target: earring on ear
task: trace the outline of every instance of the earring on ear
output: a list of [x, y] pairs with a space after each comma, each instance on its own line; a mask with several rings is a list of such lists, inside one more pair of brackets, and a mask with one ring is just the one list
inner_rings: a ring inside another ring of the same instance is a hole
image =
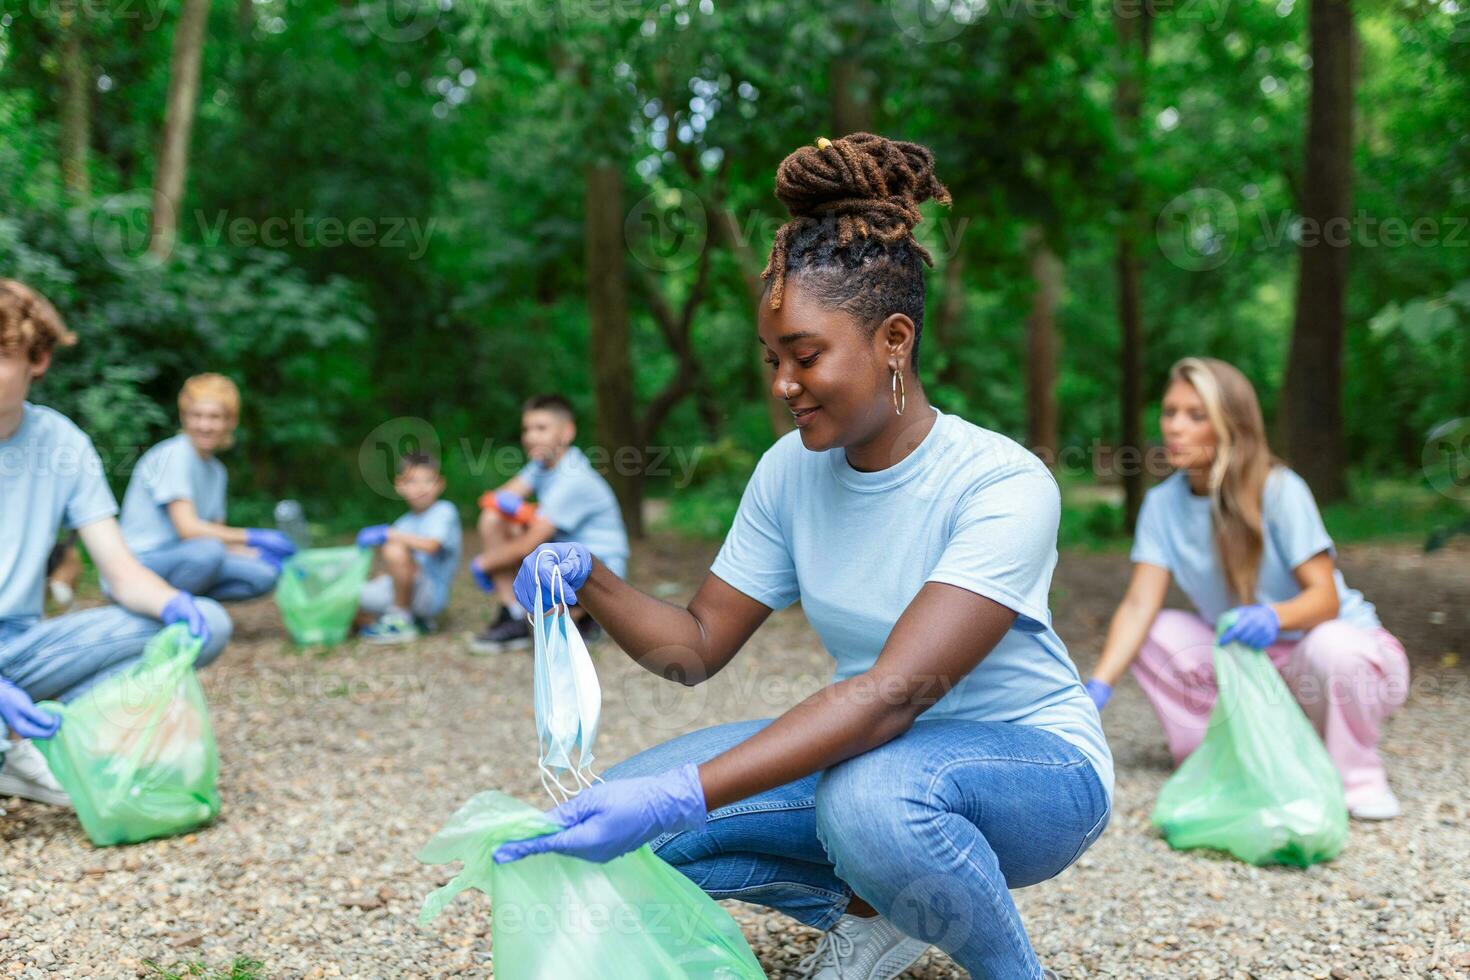
[[901, 415], [906, 405], [906, 392], [901, 372], [895, 367], [891, 367], [892, 373], [891, 383], [893, 404], [897, 415]]

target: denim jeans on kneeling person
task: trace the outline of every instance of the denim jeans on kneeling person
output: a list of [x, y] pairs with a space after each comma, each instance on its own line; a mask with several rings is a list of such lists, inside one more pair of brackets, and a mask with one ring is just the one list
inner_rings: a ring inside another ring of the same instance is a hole
[[[1093, 766], [1077, 748], [1049, 731], [1011, 723], [921, 719], [899, 738], [823, 771], [711, 812], [706, 830], [662, 835], [650, 842], [655, 852], [711, 895], [768, 906], [820, 930], [832, 927], [855, 892], [906, 934], [939, 946], [975, 977], [1040, 977], [1040, 967], [1008, 890], [1047, 881], [1068, 867], [1101, 835], [1110, 818], [1110, 803]], [[659, 773], [687, 762], [702, 763], [745, 740], [770, 723], [770, 719], [726, 724], [693, 732], [654, 747], [609, 769], [607, 779]]]
[[279, 573], [274, 566], [256, 557], [230, 552], [224, 543], [215, 538], [199, 537], [184, 540], [138, 555], [139, 561], [174, 587], [198, 596], [205, 596], [221, 601], [237, 601], [259, 597], [270, 592], [275, 586]]
[[[36, 701], [47, 699], [70, 702], [100, 681], [137, 663], [146, 645], [164, 626], [158, 619], [137, 614], [115, 605], [106, 605], [29, 623], [10, 621], [0, 622], [0, 676], [14, 683]], [[204, 667], [218, 657], [231, 637], [233, 626], [229, 616], [217, 602], [202, 598], [196, 600], [210, 627], [211, 639], [195, 659], [196, 668]]]

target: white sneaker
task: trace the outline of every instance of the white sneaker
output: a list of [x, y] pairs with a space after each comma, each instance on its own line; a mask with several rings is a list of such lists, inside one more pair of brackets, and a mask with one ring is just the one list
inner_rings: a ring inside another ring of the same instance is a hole
[[798, 977], [808, 980], [891, 980], [919, 959], [930, 945], [907, 936], [880, 915], [867, 918], [844, 914], [832, 928], [822, 936], [815, 950], [797, 964]]
[[1349, 813], [1352, 818], [1360, 820], [1388, 820], [1398, 817], [1401, 813], [1401, 808], [1398, 800], [1391, 790], [1385, 789], [1382, 795], [1359, 803], [1349, 808]]
[[44, 758], [29, 740], [18, 740], [9, 743], [9, 750], [0, 756], [0, 796], [12, 796], [69, 808], [73, 806], [67, 794], [52, 774]]
[[48, 587], [50, 595], [58, 613], [70, 611], [75, 603], [75, 592], [69, 584], [60, 580], [53, 579], [48, 581]]

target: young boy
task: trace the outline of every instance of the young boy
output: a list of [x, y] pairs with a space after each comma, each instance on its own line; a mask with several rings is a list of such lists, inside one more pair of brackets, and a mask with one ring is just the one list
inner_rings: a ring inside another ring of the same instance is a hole
[[[483, 551], [470, 562], [472, 575], [483, 590], [497, 595], [501, 602], [500, 616], [468, 641], [474, 653], [493, 653], [529, 645], [531, 636], [525, 611], [514, 598], [513, 583], [523, 558], [548, 541], [578, 540], [618, 576], [625, 575], [630, 546], [614, 492], [581, 450], [572, 445], [577, 430], [571, 404], [559, 394], [532, 397], [523, 405], [522, 444], [529, 461], [512, 479], [482, 498], [482, 511], [478, 524]], [[585, 640], [592, 641], [600, 631], [579, 605], [571, 609]], [[534, 510], [524, 500], [533, 493], [538, 501]]]
[[455, 505], [440, 498], [446, 486], [437, 460], [424, 454], [406, 454], [401, 460], [394, 488], [411, 509], [392, 524], [364, 527], [357, 536], [358, 546], [379, 548], [387, 572], [365, 583], [360, 593], [359, 614], [376, 617], [376, 622], [362, 630], [361, 637], [369, 643], [388, 644], [410, 642], [432, 628], [432, 620], [447, 606], [451, 581], [457, 569], [461, 548], [461, 524]]
[[[51, 304], [35, 291], [13, 280], [0, 279], [0, 796], [11, 795], [69, 806], [69, 800], [29, 741], [3, 742], [10, 731], [22, 739], [51, 737], [61, 719], [33, 706], [36, 699], [73, 700], [95, 683], [136, 663], [148, 641], [166, 624], [183, 621], [203, 645], [195, 666], [206, 666], [222, 652], [233, 626], [219, 604], [172, 588], [138, 562], [124, 543], [116, 517], [118, 510], [99, 457], [89, 438], [63, 414], [27, 401], [31, 384], [45, 376], [54, 349], [77, 342]], [[41, 620], [47, 563], [62, 524], [77, 531], [116, 603]]]

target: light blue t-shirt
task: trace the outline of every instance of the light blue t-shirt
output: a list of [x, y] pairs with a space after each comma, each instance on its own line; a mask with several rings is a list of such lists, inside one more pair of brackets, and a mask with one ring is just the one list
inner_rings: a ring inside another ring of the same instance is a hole
[[447, 606], [451, 583], [458, 567], [462, 543], [461, 521], [457, 510], [449, 501], [440, 499], [418, 514], [410, 510], [393, 522], [393, 528], [406, 533], [428, 537], [440, 542], [441, 548], [433, 554], [415, 550], [413, 554], [421, 572], [433, 586], [436, 607], [441, 609]]
[[800, 599], [805, 615], [836, 662], [835, 680], [849, 679], [872, 668], [897, 620], [927, 582], [947, 583], [986, 597], [1018, 613], [1012, 627], [982, 661], [921, 716], [921, 720], [951, 718], [1024, 724], [1051, 731], [1077, 747], [1091, 762], [1111, 799], [1114, 766], [1098, 715], [1060, 638], [1052, 627], [1047, 595], [1055, 565], [1060, 502], [1056, 481], [1036, 456], [1009, 438], [936, 410], [936, 423], [919, 445], [896, 465], [871, 473], [852, 469], [842, 448], [815, 453], [804, 448], [798, 432], [787, 433], [763, 455], [745, 490], [732, 527], [711, 569], [721, 580], [775, 610]]
[[46, 563], [62, 524], [74, 529], [117, 515], [116, 501], [106, 481], [102, 463], [89, 437], [65, 416], [49, 408], [25, 402], [22, 407], [22, 422], [15, 433], [0, 442], [0, 628], [0, 633], [30, 626], [40, 619], [43, 610]]
[[[1131, 560], [1167, 569], [1201, 616], [1212, 625], [1228, 610], [1242, 604], [1229, 589], [1214, 540], [1210, 497], [1193, 494], [1184, 471], [1177, 471], [1147, 493], [1138, 518]], [[1336, 558], [1336, 552], [1307, 483], [1293, 471], [1281, 465], [1269, 474], [1263, 492], [1263, 548], [1254, 602], [1268, 605], [1288, 601], [1302, 592], [1292, 570], [1324, 550]], [[1356, 590], [1347, 587], [1340, 569], [1334, 572], [1341, 619], [1370, 630], [1380, 625], [1373, 606]], [[1282, 639], [1299, 639], [1301, 631], [1281, 631]]]
[[177, 500], [191, 500], [199, 519], [214, 523], [224, 523], [226, 514], [227, 470], [218, 458], [202, 459], [186, 435], [181, 433], [152, 446], [137, 462], [124, 495], [120, 523], [121, 531], [130, 550], [136, 555], [145, 554], [178, 542], [180, 537], [168, 513], [168, 505]]
[[516, 476], [533, 488], [539, 512], [557, 528], [553, 541], [576, 541], [585, 545], [592, 554], [617, 575], [625, 577], [629, 550], [628, 539], [614, 492], [580, 449], [570, 446], [554, 466], [548, 467], [533, 461], [522, 468]]

